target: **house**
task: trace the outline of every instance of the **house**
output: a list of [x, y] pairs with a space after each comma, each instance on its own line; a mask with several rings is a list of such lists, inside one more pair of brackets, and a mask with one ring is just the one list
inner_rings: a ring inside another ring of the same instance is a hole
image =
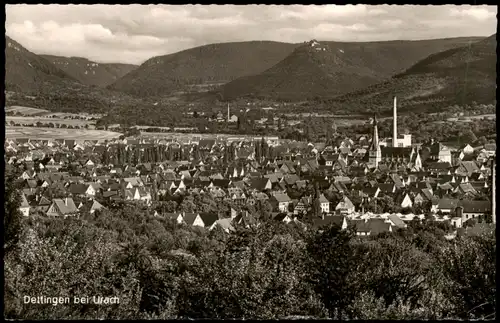
[[30, 208], [30, 206], [25, 195], [26, 194], [21, 194], [21, 204], [19, 208], [20, 212], [25, 216], [29, 216]]
[[[196, 225], [207, 228], [211, 228], [218, 219], [218, 215], [215, 213], [200, 213], [195, 221], [194, 221], [193, 225]], [[201, 222], [198, 220], [201, 219]]]
[[166, 218], [168, 218], [173, 220], [177, 223], [180, 224], [184, 222], [183, 215], [182, 213], [166, 213], [162, 215]]
[[374, 235], [385, 232], [393, 232], [393, 227], [390, 222], [388, 222], [383, 219], [375, 218], [369, 218], [371, 219], [350, 220], [351, 224], [354, 228], [357, 235], [362, 236]]
[[104, 206], [97, 201], [95, 200], [93, 200], [93, 202], [90, 208], [90, 214], [96, 213], [95, 212], [95, 211], [103, 209], [105, 209]]
[[462, 223], [462, 218], [460, 217], [453, 217], [450, 219], [450, 223], [453, 227], [457, 228], [461, 228], [463, 224]]
[[212, 230], [216, 228], [217, 227], [221, 228], [224, 232], [228, 233], [230, 232], [234, 232], [235, 230], [231, 223], [233, 219], [231, 218], [223, 218], [225, 219], [220, 219], [216, 221], [210, 226], [209, 230]]
[[344, 196], [342, 201], [339, 202], [335, 208], [335, 210], [341, 214], [350, 214], [354, 213], [355, 209], [355, 207], [351, 200], [346, 196]]
[[407, 226], [407, 225], [400, 217], [395, 214], [391, 214], [387, 216], [388, 220], [392, 225], [393, 226], [401, 228], [406, 228]]
[[345, 216], [341, 215], [331, 215], [329, 216], [325, 216], [322, 218], [318, 218], [314, 219], [313, 225], [317, 228], [321, 228], [326, 226], [335, 225], [339, 227], [343, 230], [347, 229], [348, 225], [347, 219]]
[[489, 143], [484, 145], [484, 149], [488, 157], [494, 156], [496, 153], [496, 144], [494, 143]]
[[286, 194], [283, 194], [279, 193], [274, 195], [270, 198], [270, 202], [274, 209], [284, 213], [288, 212], [289, 205], [291, 201], [290, 197]]
[[140, 178], [141, 177], [132, 177], [128, 178], [124, 178], [123, 180], [126, 184], [125, 188], [130, 189], [134, 188], [135, 187], [140, 187], [145, 186]]
[[182, 216], [183, 223], [187, 225], [191, 226], [195, 225], [203, 227], [204, 225], [204, 224], [198, 213], [183, 213]]
[[400, 205], [403, 208], [411, 208], [413, 205], [413, 203], [408, 193], [405, 193]]
[[63, 199], [53, 199], [52, 203], [47, 212], [48, 217], [49, 216], [70, 216], [77, 215], [79, 211], [78, 210], [72, 198], [67, 198]]
[[458, 205], [459, 201], [460, 200], [454, 199], [450, 199], [444, 198], [439, 200], [436, 206], [433, 205], [432, 211], [435, 212], [448, 213], [448, 214], [453, 212]]
[[467, 144], [463, 145], [460, 149], [460, 151], [464, 153], [466, 155], [474, 153], [474, 149], [470, 144]]
[[95, 182], [96, 183], [92, 182], [94, 183], [87, 183], [87, 188], [85, 192], [86, 195], [94, 197], [99, 191], [102, 187], [99, 183]]
[[38, 204], [35, 208], [35, 211], [40, 212], [44, 214], [46, 214], [52, 203], [45, 197], [43, 195], [38, 202]]
[[487, 214], [491, 214], [491, 201], [479, 201], [461, 200], [458, 204], [457, 216], [461, 217], [463, 222], [467, 221], [468, 219], [475, 218], [486, 215]]
[[292, 222], [292, 220], [288, 214], [284, 213], [277, 213], [273, 218], [273, 220], [278, 221], [280, 221], [288, 224], [288, 223]]
[[[301, 199], [303, 200], [298, 201], [294, 208], [293, 214], [294, 213], [296, 215], [303, 214], [306, 210], [306, 201], [303, 201], [306, 199]], [[308, 206], [308, 203], [307, 204]]]
[[82, 196], [86, 194], [87, 189], [87, 185], [83, 184], [82, 184], [73, 183], [69, 185], [68, 190], [73, 196]]
[[322, 193], [319, 198], [320, 206], [323, 214], [324, 213], [329, 213], [330, 211], [330, 203]]
[[151, 202], [152, 198], [150, 191], [147, 188], [143, 187], [136, 187], [134, 192], [133, 195], [133, 199], [136, 200], [146, 201], [147, 203]]

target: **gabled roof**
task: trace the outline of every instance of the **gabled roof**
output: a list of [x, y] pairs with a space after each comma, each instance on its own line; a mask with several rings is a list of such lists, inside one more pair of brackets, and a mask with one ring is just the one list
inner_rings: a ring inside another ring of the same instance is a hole
[[461, 183], [460, 182], [459, 187], [464, 193], [477, 193], [477, 192], [474, 188], [470, 183]]
[[461, 200], [457, 205], [463, 207], [463, 212], [466, 213], [478, 213], [491, 212], [491, 202], [489, 201], [477, 201]]
[[430, 170], [446, 170], [451, 168], [452, 167], [450, 163], [448, 162], [433, 162], [426, 165], [426, 168]]
[[394, 189], [395, 184], [391, 183], [379, 183], [378, 186], [381, 191], [385, 193], [391, 192], [392, 193]]
[[352, 219], [348, 221], [348, 224], [353, 227], [356, 231], [357, 232], [366, 232], [364, 233], [370, 232], [370, 228], [367, 223], [368, 222], [363, 219]]
[[76, 213], [79, 211], [78, 210], [72, 198], [68, 198], [64, 199], [54, 199], [53, 202], [57, 207], [61, 213], [63, 215]]
[[183, 213], [183, 218], [184, 222], [188, 225], [193, 225], [193, 224], [195, 220], [198, 215], [198, 213], [185, 213], [184, 215]]
[[382, 157], [408, 157], [410, 156], [412, 152], [412, 148], [410, 147], [381, 147], [381, 151]]
[[212, 224], [218, 220], [218, 215], [215, 213], [200, 213], [199, 215], [203, 222], [206, 228], [212, 226]]
[[316, 218], [313, 222], [313, 225], [317, 228], [318, 228], [331, 225], [336, 225], [340, 227], [342, 226], [343, 222], [346, 218], [344, 216], [338, 215], [334, 215], [332, 216], [325, 216], [324, 219], [320, 218]]
[[118, 191], [112, 190], [108, 191], [104, 191], [103, 193], [103, 197], [106, 198], [113, 196], [118, 195]]
[[476, 162], [474, 161], [461, 161], [459, 165], [460, 166], [461, 166], [466, 170], [468, 174], [471, 174], [480, 170]]
[[329, 203], [329, 200], [325, 198], [327, 197], [324, 196], [324, 194], [321, 194], [319, 197], [319, 202], [322, 203]]
[[25, 195], [26, 194], [21, 194], [21, 203], [20, 207], [23, 208], [29, 208], [30, 206]]
[[390, 214], [389, 216], [388, 214], [388, 219], [392, 221], [392, 222], [395, 226], [403, 228], [407, 226], [406, 225], [402, 219], [400, 218], [395, 214]]
[[421, 192], [424, 197], [428, 200], [432, 200], [433, 196], [432, 192], [427, 188], [423, 188], [422, 190], [421, 188]]
[[290, 197], [286, 194], [283, 194], [279, 193], [274, 195], [273, 196], [275, 200], [276, 198], [276, 201], [281, 202], [291, 202], [291, 201]]
[[384, 219], [376, 219], [370, 218], [372, 219], [368, 219], [367, 224], [371, 234], [377, 234], [390, 231], [391, 224], [384, 221]]
[[224, 179], [213, 179], [212, 182], [215, 187], [227, 188], [230, 182], [230, 180]]
[[443, 198], [438, 201], [438, 208], [441, 209], [453, 209], [457, 207], [459, 202], [459, 200], [457, 199], [453, 199]]
[[264, 190], [269, 180], [268, 178], [251, 178], [249, 182], [250, 188], [262, 191]]
[[42, 196], [40, 199], [40, 200], [38, 204], [40, 206], [46, 206], [51, 204], [51, 200], [50, 202], [46, 197]]
[[99, 201], [94, 200], [90, 209], [91, 211], [96, 210], [103, 209], [104, 207], [103, 205], [98, 202]]
[[346, 196], [344, 196], [343, 200], [338, 203], [336, 207], [336, 209], [351, 209], [355, 207], [351, 200]]
[[235, 231], [235, 228], [231, 225], [232, 219], [230, 218], [223, 218], [225, 219], [220, 219], [215, 222], [217, 226], [221, 227], [223, 230], [234, 231]]
[[73, 183], [69, 186], [68, 190], [70, 193], [75, 194], [85, 194], [88, 187], [88, 186], [84, 184], [79, 184]]

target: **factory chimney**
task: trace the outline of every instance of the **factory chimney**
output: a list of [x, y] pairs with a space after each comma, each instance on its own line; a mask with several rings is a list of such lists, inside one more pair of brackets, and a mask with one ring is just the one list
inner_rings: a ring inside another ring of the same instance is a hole
[[397, 137], [398, 139], [397, 124], [397, 98], [395, 95], [394, 99], [393, 114], [393, 139], [392, 144], [393, 142], [393, 147], [398, 147], [398, 142]]
[[227, 109], [227, 121], [229, 124], [230, 120], [230, 109], [229, 104], [228, 102]]
[[495, 224], [496, 222], [496, 175], [496, 164], [495, 155], [492, 160], [492, 186], [492, 205], [491, 209], [492, 215], [492, 223]]

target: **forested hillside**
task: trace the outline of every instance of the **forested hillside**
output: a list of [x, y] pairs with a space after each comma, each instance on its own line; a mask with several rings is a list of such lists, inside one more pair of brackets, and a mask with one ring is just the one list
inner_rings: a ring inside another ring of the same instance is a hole
[[334, 99], [328, 102], [332, 109], [348, 109], [353, 112], [386, 111], [391, 109], [391, 103], [394, 95], [398, 95], [400, 111], [429, 112], [437, 112], [448, 106], [457, 104], [462, 106], [473, 103], [489, 104], [495, 102], [496, 98], [496, 34], [482, 40], [463, 47], [452, 49], [431, 55], [389, 80], [345, 95]]
[[195, 86], [206, 84], [219, 84], [228, 82], [239, 77], [259, 73], [269, 68], [290, 54], [297, 45], [295, 44], [267, 41], [250, 41], [248, 42], [238, 42], [213, 44], [197, 47], [172, 54], [150, 58], [139, 67], [110, 86], [111, 89], [140, 96], [156, 96], [167, 95], [176, 91], [190, 89], [197, 90], [204, 89]]
[[462, 46], [470, 42], [475, 42], [483, 38], [457, 38], [414, 41], [356, 42], [334, 42], [313, 40], [298, 47], [286, 58], [271, 68], [263, 72], [240, 78], [223, 86], [220, 91], [225, 101], [243, 97], [252, 98], [269, 98], [288, 101], [297, 101], [330, 98], [382, 82], [395, 74], [403, 71], [427, 56], [441, 51]]
[[110, 64], [93, 62], [85, 58], [77, 57], [65, 57], [50, 55], [40, 55], [49, 61], [83, 84], [99, 86], [106, 86], [114, 82], [128, 73], [137, 67], [136, 65], [128, 64], [122, 64], [114, 63]]
[[27, 93], [35, 93], [48, 90], [53, 87], [64, 87], [71, 86], [75, 83], [77, 83], [76, 79], [72, 77], [45, 59], [31, 52], [9, 37], [5, 36], [6, 43], [5, 54], [6, 59], [5, 64], [5, 90]]

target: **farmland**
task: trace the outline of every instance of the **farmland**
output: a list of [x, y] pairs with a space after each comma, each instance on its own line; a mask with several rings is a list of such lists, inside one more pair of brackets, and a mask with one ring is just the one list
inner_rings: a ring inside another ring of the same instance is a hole
[[435, 123], [442, 124], [448, 122], [460, 122], [465, 123], [472, 122], [476, 120], [495, 120], [496, 118], [496, 114], [482, 114], [480, 115], [463, 116], [459, 117], [452, 117], [448, 118], [444, 121], [435, 121]]
[[37, 117], [44, 118], [70, 118], [86, 120], [93, 119], [98, 119], [102, 117], [102, 115], [96, 114], [81, 113], [75, 114], [76, 113], [55, 112], [44, 109], [20, 106], [12, 106], [8, 107], [5, 107], [5, 111], [6, 115], [11, 116]]
[[34, 117], [16, 116], [6, 116], [6, 121], [7, 125], [12, 123], [22, 125], [34, 125], [39, 122], [43, 124], [49, 124], [51, 123], [55, 125], [60, 125], [64, 124], [68, 126], [69, 125], [79, 127], [84, 127], [87, 125], [95, 125], [95, 121], [84, 120], [80, 119], [67, 119], [61, 118], [55, 117], [57, 118], [38, 117], [32, 116]]
[[70, 139], [93, 140], [108, 140], [118, 138], [121, 134], [116, 132], [97, 130], [88, 130], [49, 128], [27, 127], [18, 127], [6, 126], [5, 138], [8, 139], [22, 138], [37, 139]]
[[7, 114], [11, 113], [18, 114], [26, 116], [45, 115], [51, 113], [48, 110], [35, 108], [18, 106], [13, 106], [9, 107], [5, 107], [5, 111]]
[[[141, 137], [146, 138], [150, 138], [170, 140], [178, 140], [182, 142], [196, 141], [206, 139], [222, 140], [226, 140], [230, 142], [237, 140], [261, 140], [262, 136], [243, 135], [227, 134], [211, 134], [189, 133], [179, 133], [175, 132], [165, 133], [141, 132]], [[274, 139], [278, 137], [269, 137], [265, 136], [265, 138], [270, 138]]]

